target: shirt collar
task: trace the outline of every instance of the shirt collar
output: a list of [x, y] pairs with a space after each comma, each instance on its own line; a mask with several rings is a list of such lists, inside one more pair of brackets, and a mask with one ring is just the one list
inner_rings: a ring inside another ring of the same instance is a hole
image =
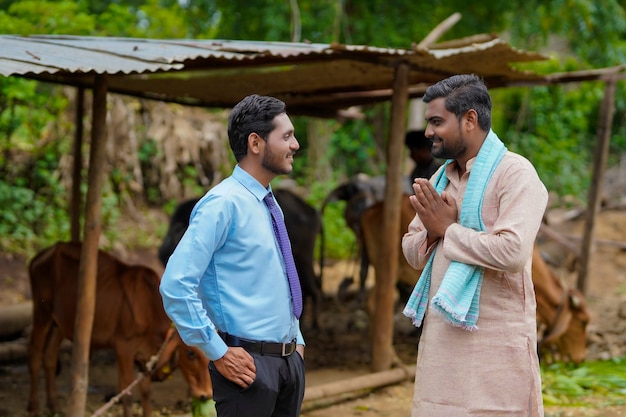
[[[455, 178], [458, 177], [458, 164], [456, 160], [452, 160], [451, 162], [447, 164], [445, 168], [446, 170], [446, 175], [449, 179], [453, 177]], [[476, 157], [473, 157], [466, 162], [466, 166], [465, 175], [469, 175], [474, 164], [476, 160]]]
[[267, 189], [259, 182], [247, 172], [243, 169], [237, 164], [233, 170], [232, 177], [235, 179], [241, 184], [252, 194], [261, 202], [267, 194], [267, 193], [273, 191], [270, 184]]

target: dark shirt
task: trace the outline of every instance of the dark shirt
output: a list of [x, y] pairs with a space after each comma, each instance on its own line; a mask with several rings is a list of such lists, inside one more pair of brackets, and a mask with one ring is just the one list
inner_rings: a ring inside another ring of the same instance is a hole
[[441, 166], [444, 161], [437, 159], [432, 159], [429, 165], [418, 165], [417, 163], [411, 174], [410, 179], [412, 183], [415, 178], [425, 178], [429, 179], [437, 170]]

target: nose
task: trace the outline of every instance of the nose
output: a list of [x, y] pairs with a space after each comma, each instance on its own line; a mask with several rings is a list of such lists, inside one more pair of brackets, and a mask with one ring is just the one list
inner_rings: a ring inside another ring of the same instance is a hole
[[299, 149], [300, 145], [299, 142], [295, 136], [294, 136], [290, 147], [294, 150], [294, 151]]
[[434, 136], [434, 130], [429, 122], [428, 124], [427, 122], [426, 128], [424, 133], [425, 137], [430, 139], [431, 138]]

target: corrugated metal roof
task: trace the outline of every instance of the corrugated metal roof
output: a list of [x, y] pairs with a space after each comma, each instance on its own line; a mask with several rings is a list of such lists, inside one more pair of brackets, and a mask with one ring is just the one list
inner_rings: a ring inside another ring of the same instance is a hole
[[420, 95], [426, 86], [456, 73], [475, 73], [484, 77], [489, 87], [539, 83], [545, 79], [540, 75], [515, 70], [511, 64], [547, 59], [541, 54], [518, 50], [495, 36], [485, 35], [457, 40], [429, 49], [411, 49], [385, 48], [361, 45], [325, 44], [226, 40], [152, 39], [47, 35], [28, 36], [0, 35], [0, 75], [9, 76], [14, 75], [49, 82], [92, 88], [96, 74], [108, 74], [108, 91], [134, 96], [208, 107], [231, 107], [247, 94], [256, 93], [276, 96], [287, 103], [290, 113], [329, 115], [352, 105], [389, 100], [397, 64], [403, 61], [411, 65], [410, 82], [413, 97]]

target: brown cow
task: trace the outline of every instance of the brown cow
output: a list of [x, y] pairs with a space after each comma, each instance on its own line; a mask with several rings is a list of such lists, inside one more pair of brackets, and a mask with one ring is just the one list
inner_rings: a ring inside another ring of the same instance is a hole
[[[143, 417], [151, 417], [150, 387], [151, 379], [163, 379], [178, 364], [191, 389], [191, 396], [204, 401], [213, 395], [208, 370], [208, 360], [198, 349], [184, 346], [165, 313], [158, 289], [160, 278], [154, 270], [140, 265], [128, 265], [109, 254], [99, 250], [95, 311], [91, 344], [91, 349], [112, 348], [115, 352], [118, 368], [118, 381], [120, 391], [124, 389], [135, 379], [134, 364], [143, 372], [147, 370], [145, 365], [167, 340], [152, 378], [144, 378], [140, 381]], [[33, 303], [33, 326], [29, 347], [29, 366], [31, 385], [28, 409], [31, 416], [39, 413], [38, 392], [38, 375], [43, 361], [48, 407], [52, 413], [57, 412], [55, 374], [60, 344], [64, 338], [72, 339], [73, 335], [78, 294], [78, 272], [81, 249], [81, 243], [58, 243], [37, 254], [30, 263], [29, 270]], [[130, 399], [126, 394], [122, 400], [125, 417], [131, 416]], [[174, 332], [171, 337], [167, 337], [168, 333]]]
[[[537, 318], [538, 326], [545, 327], [544, 335], [540, 341], [539, 348], [540, 353], [544, 355], [551, 351], [557, 354], [560, 360], [580, 363], [585, 359], [586, 351], [586, 327], [589, 320], [589, 315], [585, 299], [582, 293], [575, 289], [565, 289], [558, 279], [545, 263], [539, 252], [538, 245], [534, 245], [532, 275], [537, 301]], [[379, 257], [381, 243], [384, 204], [380, 201], [364, 211], [361, 218], [361, 228], [364, 241], [363, 244], [369, 256], [370, 261], [376, 270], [380, 262]], [[412, 289], [422, 272], [412, 268], [407, 262], [399, 247], [398, 286]], [[401, 235], [407, 232], [409, 224], [416, 214], [407, 197], [403, 196], [401, 207]], [[369, 311], [373, 311], [371, 297], [369, 297]], [[410, 292], [401, 298], [408, 298]]]
[[[385, 235], [383, 229], [384, 203], [378, 202], [373, 205], [364, 211], [361, 217], [361, 229], [363, 240], [362, 244], [372, 265], [376, 271], [381, 269], [381, 261], [380, 254], [382, 246], [381, 237]], [[407, 299], [420, 276], [422, 270], [416, 270], [408, 264], [399, 243], [397, 279], [397, 288], [399, 289], [401, 297]], [[408, 225], [415, 215], [415, 211], [410, 202], [408, 196], [404, 195], [401, 200], [400, 225], [400, 236], [404, 235], [408, 229]], [[370, 312], [374, 311], [372, 295], [374, 291], [370, 291], [368, 298], [368, 309]]]
[[543, 259], [537, 245], [534, 246], [532, 271], [537, 303], [537, 322], [542, 328], [543, 336], [539, 342], [539, 350], [542, 357], [552, 359], [559, 359], [563, 361], [569, 361], [578, 364], [585, 360], [586, 354], [586, 327], [590, 319], [589, 313], [584, 295], [578, 289], [566, 289]]

